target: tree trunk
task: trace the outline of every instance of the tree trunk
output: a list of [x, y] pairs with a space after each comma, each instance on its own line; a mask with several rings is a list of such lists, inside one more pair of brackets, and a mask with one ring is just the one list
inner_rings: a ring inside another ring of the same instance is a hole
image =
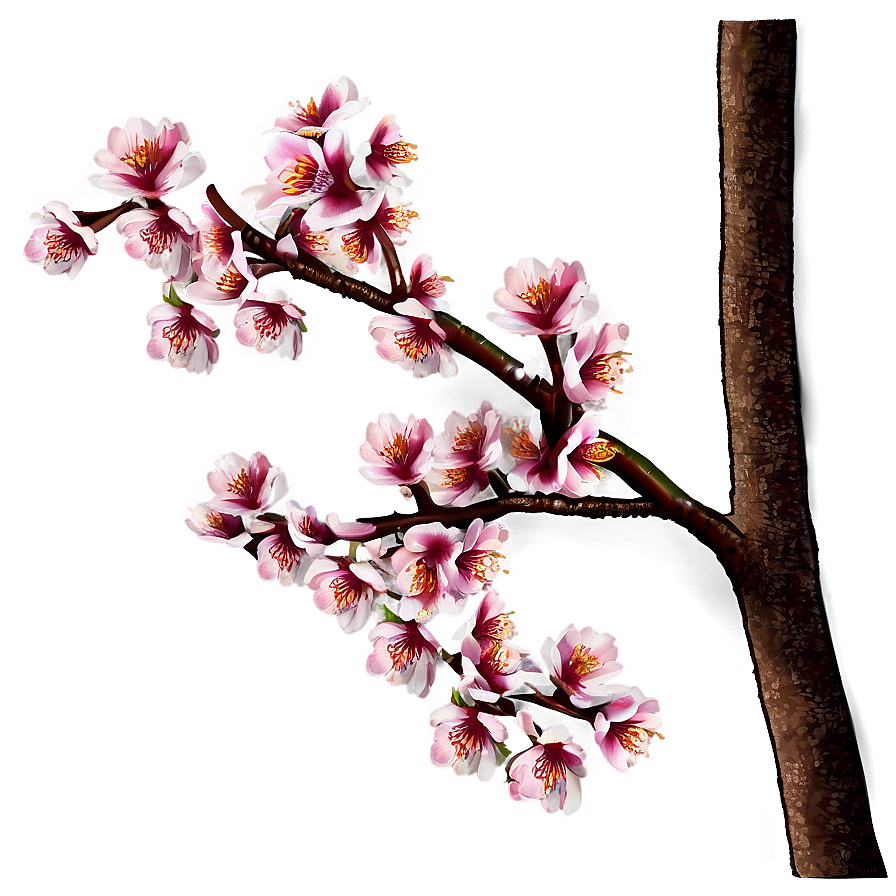
[[805, 450], [801, 423], [793, 305], [793, 244], [792, 240], [796, 26], [793, 20], [720, 23], [718, 60], [723, 242], [720, 281], [723, 363], [732, 465], [731, 520], [743, 533], [747, 568], [729, 570], [740, 604], [777, 765], [794, 875], [805, 877], [886, 877], [872, 825], [868, 797], [857, 745], [822, 601], [816, 541], [809, 513]]

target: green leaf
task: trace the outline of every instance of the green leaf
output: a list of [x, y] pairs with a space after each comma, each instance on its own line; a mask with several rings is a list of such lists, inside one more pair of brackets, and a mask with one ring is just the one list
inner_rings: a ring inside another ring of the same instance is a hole
[[451, 703], [457, 706], [461, 707], [465, 707], [469, 706], [465, 702], [456, 688], [452, 688], [452, 692]]
[[167, 303], [175, 307], [181, 307], [185, 304], [177, 295], [172, 284], [169, 288], [167, 295], [163, 293], [163, 300]]
[[499, 755], [498, 765], [502, 765], [511, 755], [511, 750], [502, 742], [496, 742], [496, 747], [498, 751]]

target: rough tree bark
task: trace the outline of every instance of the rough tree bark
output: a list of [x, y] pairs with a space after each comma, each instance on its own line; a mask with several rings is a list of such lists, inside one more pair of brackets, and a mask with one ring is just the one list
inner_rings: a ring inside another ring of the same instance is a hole
[[718, 68], [722, 198], [721, 314], [724, 376], [731, 451], [731, 522], [745, 535], [741, 550], [748, 561], [729, 571], [741, 608], [778, 769], [794, 874], [803, 877], [886, 877], [872, 825], [869, 804], [858, 748], [822, 602], [816, 541], [809, 513], [805, 450], [801, 422], [793, 302], [793, 242], [792, 238], [796, 29], [794, 21], [720, 22]]

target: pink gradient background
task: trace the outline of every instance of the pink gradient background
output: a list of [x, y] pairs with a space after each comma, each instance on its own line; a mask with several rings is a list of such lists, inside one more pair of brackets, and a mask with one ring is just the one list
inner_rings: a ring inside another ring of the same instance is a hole
[[306, 100], [346, 73], [372, 105], [348, 125], [356, 147], [382, 115], [393, 111], [419, 154], [407, 196], [419, 214], [402, 259], [427, 251], [449, 284], [452, 312], [523, 359], [538, 353], [538, 341], [505, 335], [485, 319], [506, 267], [527, 255], [582, 261], [607, 320], [628, 322], [634, 372], [604, 418], [606, 428], [654, 460], [695, 497], [724, 510], [729, 488], [717, 325], [719, 201], [715, 58], [718, 18], [797, 17], [799, 30], [796, 293], [812, 501], [827, 608], [858, 733], [883, 857], [896, 866], [892, 740], [892, 521], [877, 474], [889, 478], [893, 317], [891, 127], [893, 9], [858, 0], [834, 13], [808, 0], [636, 5], [453, 2], [392, 9], [344, 0], [337, 11], [279, 2], [259, 8], [225, 4], [215, 14], [168, 0], [153, 4], [149, 30], [114, 3], [97, 2], [88, 13], [52, 0], [7, 12], [6, 185], [3, 383], [4, 552], [0, 605], [0, 890], [9, 894], [392, 893], [397, 873], [434, 895], [517, 886], [617, 892], [635, 885], [735, 893], [793, 891], [773, 762], [737, 607], [720, 565], [683, 530], [658, 520], [605, 521], [511, 518], [501, 596], [516, 613], [517, 643], [535, 650], [571, 622], [615, 635], [626, 680], [660, 701], [666, 737], [629, 776], [614, 772], [579, 730], [590, 760], [580, 812], [566, 819], [510, 800], [502, 784], [463, 779], [431, 765], [429, 713], [448, 699], [454, 678], [443, 668], [428, 699], [420, 701], [365, 674], [366, 635], [347, 636], [313, 605], [312, 592], [260, 581], [249, 556], [198, 542], [183, 524], [187, 506], [207, 499], [205, 476], [220, 453], [262, 451], [289, 476], [292, 498], [349, 519], [405, 507], [396, 490], [376, 488], [356, 474], [366, 424], [383, 412], [427, 417], [438, 431], [450, 410], [474, 411], [486, 397], [498, 409], [523, 411], [518, 398], [461, 359], [458, 378], [418, 380], [379, 359], [366, 327], [374, 312], [304, 285], [281, 284], [308, 314], [304, 353], [297, 362], [257, 355], [232, 338], [232, 308], [207, 308], [222, 329], [220, 363], [210, 377], [192, 376], [147, 358], [145, 312], [160, 301], [160, 277], [127, 257], [113, 228], [75, 281], [51, 280], [21, 259], [31, 213], [53, 198], [85, 210], [117, 203], [85, 180], [110, 127], [134, 115], [184, 121], [209, 166], [203, 178], [171, 197], [195, 222], [209, 181], [245, 215], [239, 191], [264, 179], [265, 132], [291, 99]]

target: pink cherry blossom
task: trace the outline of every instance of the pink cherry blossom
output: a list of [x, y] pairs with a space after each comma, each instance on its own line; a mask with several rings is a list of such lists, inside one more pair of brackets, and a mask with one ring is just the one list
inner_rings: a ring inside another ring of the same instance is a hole
[[397, 167], [417, 160], [417, 156], [411, 151], [418, 147], [402, 139], [400, 129], [394, 115], [390, 114], [380, 120], [367, 142], [363, 143], [359, 148], [352, 167], [352, 174], [359, 182], [364, 179], [373, 184], [391, 183], [406, 187], [410, 182]]
[[205, 503], [201, 503], [189, 509], [192, 518], [185, 519], [186, 524], [202, 541], [217, 542], [223, 541], [234, 547], [242, 547], [248, 542], [250, 535], [246, 532], [241, 516], [218, 512]]
[[622, 323], [613, 325], [605, 323], [598, 334], [592, 326], [586, 327], [577, 334], [575, 345], [570, 350], [565, 358], [563, 388], [568, 398], [574, 402], [599, 401], [612, 392], [619, 392], [618, 386], [624, 381], [624, 374], [631, 370], [625, 358], [629, 353], [624, 351], [629, 335], [629, 327]]
[[332, 543], [335, 539], [329, 527], [319, 519], [313, 505], [305, 508], [291, 499], [287, 504], [286, 514], [292, 538], [311, 556], [317, 557], [323, 554], [327, 544]]
[[434, 740], [430, 753], [432, 762], [439, 767], [452, 766], [456, 774], [463, 775], [477, 774], [481, 781], [490, 780], [499, 761], [498, 743], [502, 743], [507, 738], [507, 729], [493, 714], [480, 712], [473, 707], [465, 707], [449, 704], [434, 711], [431, 716], [431, 724], [434, 728]]
[[386, 585], [381, 575], [371, 564], [352, 561], [350, 557], [319, 557], [310, 566], [305, 576], [305, 582], [314, 592], [314, 604], [325, 613], [336, 616], [342, 629], [347, 633], [357, 632], [366, 624], [375, 595], [386, 591]]
[[414, 299], [409, 299], [395, 306], [395, 311], [401, 311], [401, 315], [384, 315], [374, 318], [369, 325], [369, 332], [377, 341], [377, 353], [386, 360], [396, 363], [405, 370], [411, 370], [415, 377], [424, 377], [437, 372], [446, 377], [455, 376], [457, 369], [452, 350], [445, 344], [446, 332], [432, 319], [431, 312]]
[[617, 697], [605, 706], [601, 706], [594, 723], [595, 729], [594, 738], [604, 756], [613, 767], [622, 772], [627, 772], [640, 756], [647, 756], [650, 741], [653, 736], [664, 738], [657, 730], [663, 723], [658, 715], [659, 705], [655, 699], [647, 699], [639, 689], [634, 688], [628, 693]]
[[543, 435], [538, 415], [534, 414], [527, 427], [518, 423], [511, 431], [510, 455], [518, 461], [508, 475], [508, 481], [515, 490], [531, 493], [540, 492], [548, 494], [556, 492], [571, 496], [580, 497], [590, 493], [592, 484], [604, 478], [605, 474], [600, 467], [615, 454], [608, 441], [600, 436], [600, 420], [595, 413], [586, 413], [563, 434], [554, 446], [550, 445]]
[[302, 326], [303, 312], [294, 304], [284, 290], [277, 288], [266, 295], [256, 292], [243, 297], [243, 301], [234, 318], [237, 340], [243, 345], [254, 348], [261, 353], [271, 353], [278, 351], [280, 355], [294, 360], [298, 358], [302, 350]]
[[369, 424], [366, 433], [367, 441], [360, 446], [361, 457], [370, 465], [360, 470], [364, 477], [375, 484], [388, 485], [409, 485], [422, 481], [432, 464], [432, 426], [425, 420], [410, 416], [405, 424], [392, 414], [381, 414], [376, 423]]
[[373, 275], [378, 272], [383, 256], [380, 240], [382, 233], [386, 235], [395, 246], [404, 246], [413, 219], [419, 214], [404, 205], [392, 205], [387, 194], [381, 194], [381, 199], [375, 213], [367, 219], [354, 221], [334, 230], [334, 241], [340, 246], [347, 261], [349, 270], [358, 270], [360, 265], [366, 264]]
[[305, 210], [300, 208], [294, 210], [289, 221], [287, 234], [277, 242], [277, 250], [283, 256], [289, 259], [297, 259], [300, 250], [315, 257], [330, 256], [334, 254], [331, 248], [330, 241], [331, 234], [327, 232], [315, 232], [310, 229], [305, 219]]
[[[254, 293], [258, 282], [247, 261], [240, 234], [236, 231], [225, 233], [215, 230], [213, 243], [202, 240], [203, 249], [209, 244], [213, 246], [213, 251], [205, 251], [197, 257], [195, 263], [198, 268], [198, 279], [186, 287], [186, 295], [190, 300], [218, 304], [233, 303], [239, 300], [242, 296]], [[213, 230], [203, 232], [208, 236], [212, 236]]]
[[298, 101], [290, 102], [290, 111], [286, 116], [278, 117], [275, 122], [275, 127], [294, 132], [299, 132], [307, 129], [314, 132], [323, 131], [363, 110], [368, 104], [368, 98], [359, 98], [358, 89], [350, 79], [344, 76], [335, 83], [327, 84], [318, 104], [312, 97], [305, 105]]
[[214, 257], [219, 265], [226, 268], [233, 251], [234, 237], [239, 238], [239, 232], [222, 219], [211, 205], [203, 202], [201, 209], [205, 217], [199, 220], [198, 225], [197, 251], [203, 260], [208, 256]]
[[186, 127], [180, 122], [173, 124], [165, 117], [155, 127], [143, 118], [130, 118], [124, 129], [115, 126], [109, 133], [108, 146], [96, 153], [94, 160], [99, 166], [107, 169], [108, 173], [93, 175], [89, 178], [93, 184], [113, 193], [128, 197], [158, 198], [195, 180], [205, 169], [205, 163], [200, 154], [189, 151], [190, 140]]
[[445, 422], [445, 432], [436, 437], [433, 453], [433, 469], [429, 477], [433, 498], [436, 502], [445, 506], [466, 505], [489, 486], [488, 472], [497, 467], [503, 456], [501, 441], [501, 417], [488, 402], [483, 402], [478, 412], [466, 416], [456, 412], [451, 413]]
[[441, 647], [425, 626], [414, 621], [398, 622], [387, 621], [374, 626], [368, 635], [373, 643], [373, 651], [367, 659], [367, 671], [373, 675], [385, 675], [386, 681], [393, 686], [407, 686], [410, 693], [425, 699], [435, 678], [436, 658]]
[[196, 236], [198, 229], [182, 211], [160, 203], [152, 208], [134, 210], [123, 215], [118, 219], [117, 228], [125, 237], [125, 250], [131, 258], [144, 261], [152, 269], [160, 269], [170, 280], [181, 281], [189, 278], [193, 253], [197, 248]]
[[176, 306], [166, 303], [155, 307], [148, 312], [147, 321], [151, 326], [151, 334], [146, 353], [155, 360], [167, 359], [172, 368], [185, 368], [188, 372], [209, 372], [218, 359], [219, 352], [215, 337], [218, 331], [214, 321], [207, 315], [187, 303]]
[[97, 235], [91, 228], [83, 226], [75, 213], [63, 203], [53, 201], [43, 207], [43, 215], [37, 214], [31, 216], [36, 225], [24, 249], [24, 255], [30, 262], [42, 264], [46, 273], [53, 275], [65, 273], [73, 279], [87, 260], [87, 256], [96, 254], [98, 247]]
[[491, 640], [504, 641], [508, 640], [516, 634], [516, 629], [510, 617], [512, 611], [504, 613], [504, 603], [499, 599], [498, 592], [490, 588], [485, 593], [480, 604], [473, 624], [470, 633], [475, 640], [480, 643], [487, 639]]
[[501, 523], [493, 522], [486, 525], [480, 518], [472, 521], [465, 534], [462, 547], [454, 562], [451, 583], [453, 590], [463, 594], [473, 594], [490, 585], [501, 571], [501, 561], [505, 557], [499, 551], [509, 536], [509, 531]]
[[370, 218], [377, 212], [383, 192], [359, 188], [349, 177], [351, 154], [346, 134], [341, 128], [332, 128], [325, 133], [322, 147], [315, 140], [289, 133], [282, 133], [274, 138], [268, 148], [265, 160], [271, 170], [266, 179], [267, 188], [253, 189], [244, 194], [253, 196], [258, 210], [282, 206], [294, 206], [312, 203], [305, 216], [306, 225], [312, 230], [325, 230]]
[[531, 715], [526, 709], [518, 713], [517, 723], [529, 737], [538, 740], [533, 746], [512, 759], [508, 766], [507, 773], [510, 780], [510, 797], [516, 800], [538, 800], [546, 811], [551, 813], [561, 810], [566, 814], [572, 814], [581, 805], [581, 789], [580, 778], [587, 774], [584, 767], [585, 751], [578, 745], [571, 742], [572, 736], [566, 727], [561, 725], [550, 728], [539, 735]]
[[505, 270], [505, 287], [497, 290], [494, 296], [496, 303], [506, 311], [487, 315], [489, 319], [512, 333], [542, 335], [567, 333], [585, 324], [598, 312], [598, 300], [590, 293], [583, 269], [579, 261], [568, 264], [557, 258], [550, 270], [534, 257], [520, 260], [519, 266]]
[[485, 638], [478, 641], [470, 634], [463, 639], [461, 647], [463, 675], [459, 687], [461, 694], [474, 700], [494, 703], [501, 695], [524, 685], [530, 678], [534, 681], [538, 673], [524, 662], [523, 653], [507, 641], [501, 639]]
[[408, 279], [408, 297], [416, 299], [423, 305], [431, 310], [447, 310], [447, 304], [439, 300], [446, 294], [446, 281], [450, 282], [450, 278], [439, 276], [432, 262], [431, 256], [423, 254], [418, 256], [412, 264]]
[[301, 581], [305, 571], [307, 554], [303, 547], [293, 540], [288, 526], [284, 522], [267, 520], [256, 520], [249, 524], [249, 529], [253, 534], [270, 533], [259, 542], [257, 549], [257, 571], [261, 578], [268, 580], [277, 579], [281, 585], [288, 586]]
[[451, 587], [455, 576], [454, 562], [462, 546], [463, 534], [458, 528], [447, 528], [440, 523], [413, 526], [405, 533], [402, 546], [392, 555], [392, 566], [396, 576], [396, 583], [402, 594], [399, 610], [402, 618], [417, 618], [420, 622], [439, 611], [451, 615], [461, 612], [463, 605], [463, 596]]
[[264, 453], [256, 452], [248, 460], [235, 453], [223, 454], [215, 463], [215, 469], [208, 474], [207, 481], [215, 496], [208, 502], [213, 509], [240, 515], [252, 515], [264, 512], [284, 495], [287, 489], [286, 479], [279, 468], [272, 467]]
[[607, 692], [604, 686], [606, 682], [619, 674], [623, 667], [615, 661], [618, 653], [613, 637], [607, 634], [598, 634], [588, 626], [580, 631], [571, 625], [562, 631], [557, 641], [547, 637], [542, 647], [542, 655], [551, 675], [551, 681], [568, 694], [572, 704], [580, 708], [588, 708], [607, 701]]

